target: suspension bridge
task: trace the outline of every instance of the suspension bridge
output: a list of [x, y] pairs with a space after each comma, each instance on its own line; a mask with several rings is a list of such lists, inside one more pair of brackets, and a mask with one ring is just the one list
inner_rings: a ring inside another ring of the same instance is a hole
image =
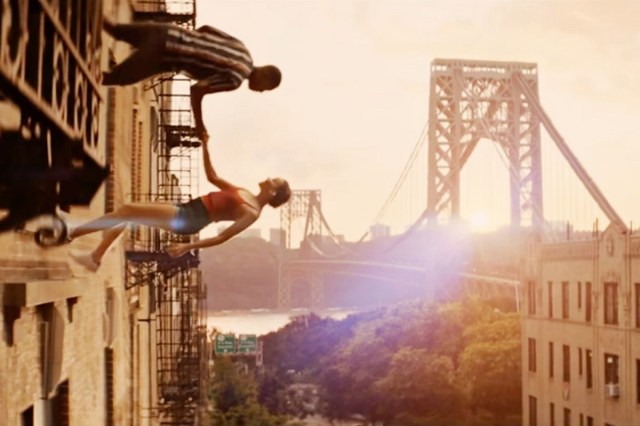
[[[395, 185], [378, 213], [358, 241], [348, 242], [334, 231], [322, 212], [321, 190], [297, 190], [281, 213], [281, 231], [285, 241], [281, 246], [278, 304], [283, 308], [304, 304], [319, 308], [324, 304], [326, 283], [341, 275], [351, 281], [388, 283], [398, 290], [411, 288], [410, 295], [437, 297], [460, 287], [490, 294], [501, 293], [508, 295], [519, 305], [520, 269], [530, 241], [555, 242], [592, 237], [611, 223], [627, 233], [628, 228], [574, 154], [544, 109], [544, 100], [539, 97], [537, 64], [531, 63], [435, 59], [431, 65], [428, 119]], [[475, 221], [504, 224], [498, 231], [482, 234], [472, 233]], [[302, 288], [307, 296], [296, 297]]]

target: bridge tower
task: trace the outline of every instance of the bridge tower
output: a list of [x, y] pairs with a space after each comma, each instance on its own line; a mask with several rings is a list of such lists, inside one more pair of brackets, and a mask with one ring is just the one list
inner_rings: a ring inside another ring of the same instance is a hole
[[460, 179], [461, 171], [480, 139], [485, 138], [497, 143], [504, 152], [509, 166], [511, 207], [510, 214], [512, 226], [537, 226], [542, 224], [543, 214], [540, 137], [540, 121], [532, 102], [524, 95], [521, 86], [522, 82], [528, 87], [537, 100], [538, 94], [537, 64], [527, 63], [435, 59], [431, 65], [429, 125], [427, 213], [430, 221], [439, 221], [458, 218], [460, 213]]
[[299, 219], [305, 219], [304, 232], [301, 241], [311, 235], [321, 235], [322, 230], [321, 209], [321, 190], [293, 190], [289, 202], [281, 209], [280, 216], [280, 228], [285, 240], [284, 249], [291, 249], [291, 237], [294, 223]]
[[298, 302], [293, 296], [302, 285], [307, 284], [310, 295], [307, 299], [310, 308], [318, 308], [323, 304], [324, 296], [323, 275], [315, 271], [299, 270], [289, 267], [288, 260], [300, 260], [294, 256], [310, 256], [310, 250], [297, 250], [294, 255], [291, 240], [295, 223], [304, 220], [304, 228], [301, 238], [301, 248], [307, 248], [312, 238], [322, 238], [323, 219], [321, 211], [321, 190], [294, 190], [288, 203], [282, 207], [280, 214], [280, 225], [281, 237], [279, 263], [278, 294], [278, 307], [282, 309], [290, 308]]

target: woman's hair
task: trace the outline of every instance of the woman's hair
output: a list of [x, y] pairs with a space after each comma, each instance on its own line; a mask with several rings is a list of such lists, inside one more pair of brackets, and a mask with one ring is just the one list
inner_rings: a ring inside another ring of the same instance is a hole
[[282, 185], [277, 189], [275, 195], [271, 199], [268, 204], [273, 207], [278, 207], [287, 202], [291, 195], [291, 190], [287, 181], [284, 180]]

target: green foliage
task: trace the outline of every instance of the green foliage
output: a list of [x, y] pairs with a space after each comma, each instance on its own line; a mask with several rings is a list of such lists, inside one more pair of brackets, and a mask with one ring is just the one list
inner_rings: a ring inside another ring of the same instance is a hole
[[288, 370], [300, 372], [310, 369], [315, 369], [319, 367], [322, 359], [330, 354], [343, 342], [348, 341], [353, 333], [352, 329], [355, 322], [355, 318], [349, 318], [342, 321], [338, 321], [328, 318], [321, 318], [313, 314], [294, 318], [286, 326], [277, 332], [271, 333], [263, 337], [265, 362], [282, 378]]
[[386, 396], [385, 411], [385, 417], [389, 419], [396, 419], [396, 423], [405, 424], [408, 419], [420, 420], [422, 425], [459, 424], [461, 419], [454, 417], [461, 412], [462, 399], [456, 384], [455, 369], [452, 361], [449, 357], [442, 355], [437, 355], [423, 349], [404, 348], [395, 353], [391, 361], [388, 373], [376, 383], [379, 392]]
[[212, 426], [278, 426], [288, 424], [286, 420], [282, 417], [274, 416], [270, 414], [265, 408], [254, 402], [249, 404], [233, 407], [227, 413], [215, 412], [212, 417]]
[[472, 407], [477, 413], [477, 417], [487, 418], [496, 426], [504, 425], [512, 423], [512, 418], [520, 413], [521, 409], [521, 351], [520, 320], [517, 314], [497, 315], [497, 317], [469, 327], [465, 334], [466, 346], [461, 356], [460, 372], [466, 383], [465, 389]]
[[258, 397], [257, 385], [252, 375], [239, 371], [238, 367], [229, 359], [220, 357], [216, 361], [210, 395], [215, 407], [210, 419], [210, 426], [280, 426], [288, 423], [285, 417], [272, 415], [266, 408], [259, 404]]
[[214, 375], [214, 379], [212, 385], [212, 394], [217, 411], [225, 413], [238, 406], [247, 405], [248, 402], [257, 398], [257, 385], [245, 374], [241, 374], [229, 358], [219, 357], [215, 360]]
[[368, 422], [380, 422], [385, 425], [410, 426], [423, 426], [449, 424], [464, 425], [492, 424], [497, 426], [520, 423], [520, 316], [515, 313], [502, 314], [494, 304], [470, 299], [454, 303], [439, 304], [424, 302], [407, 303], [352, 316], [342, 321], [325, 320], [315, 317], [295, 321], [265, 339], [265, 360], [274, 375], [282, 379], [280, 393], [292, 383], [288, 370], [306, 373], [308, 380], [320, 385], [320, 410], [329, 419], [347, 419], [357, 415], [364, 416]]
[[[360, 413], [370, 421], [381, 421], [388, 423], [395, 421], [407, 421], [408, 417], [416, 417], [417, 424], [436, 424], [444, 418], [448, 418], [451, 410], [446, 411], [446, 416], [437, 415], [444, 407], [459, 406], [460, 397], [455, 385], [455, 373], [454, 362], [456, 345], [451, 344], [452, 329], [461, 335], [461, 328], [442, 320], [440, 310], [436, 305], [428, 303], [406, 303], [380, 312], [379, 317], [357, 324], [354, 337], [324, 363], [334, 366], [319, 379], [328, 390], [327, 395], [339, 393], [342, 397], [327, 399], [324, 412], [328, 415], [350, 413]], [[430, 401], [423, 401], [425, 395], [429, 396]], [[432, 383], [438, 383], [436, 387], [430, 387]], [[341, 388], [338, 393], [334, 386]]]

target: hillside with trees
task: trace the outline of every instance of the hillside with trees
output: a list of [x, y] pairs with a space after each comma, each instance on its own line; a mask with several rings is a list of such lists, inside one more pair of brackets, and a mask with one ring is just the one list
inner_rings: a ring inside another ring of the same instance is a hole
[[520, 317], [518, 313], [502, 311], [509, 303], [489, 303], [475, 300], [440, 304], [422, 301], [401, 303], [394, 306], [351, 316], [342, 321], [313, 317], [294, 321], [281, 330], [264, 337], [266, 369], [278, 377], [287, 377], [287, 372], [296, 371], [295, 377], [318, 385], [320, 393], [319, 412], [329, 419], [346, 419], [361, 415], [369, 422], [392, 426], [423, 426], [448, 424], [470, 426], [491, 424], [496, 426], [520, 424], [521, 388]]
[[315, 413], [331, 420], [361, 419], [369, 423], [387, 426], [431, 426], [442, 425], [475, 426], [486, 425], [505, 426], [521, 423], [521, 362], [520, 315], [515, 312], [507, 312], [504, 300], [492, 303], [471, 299], [438, 304], [424, 301], [408, 302], [352, 315], [341, 321], [310, 315], [295, 318], [283, 328], [263, 337], [265, 367], [255, 376], [259, 384], [258, 402], [273, 415], [286, 415], [301, 418]]

